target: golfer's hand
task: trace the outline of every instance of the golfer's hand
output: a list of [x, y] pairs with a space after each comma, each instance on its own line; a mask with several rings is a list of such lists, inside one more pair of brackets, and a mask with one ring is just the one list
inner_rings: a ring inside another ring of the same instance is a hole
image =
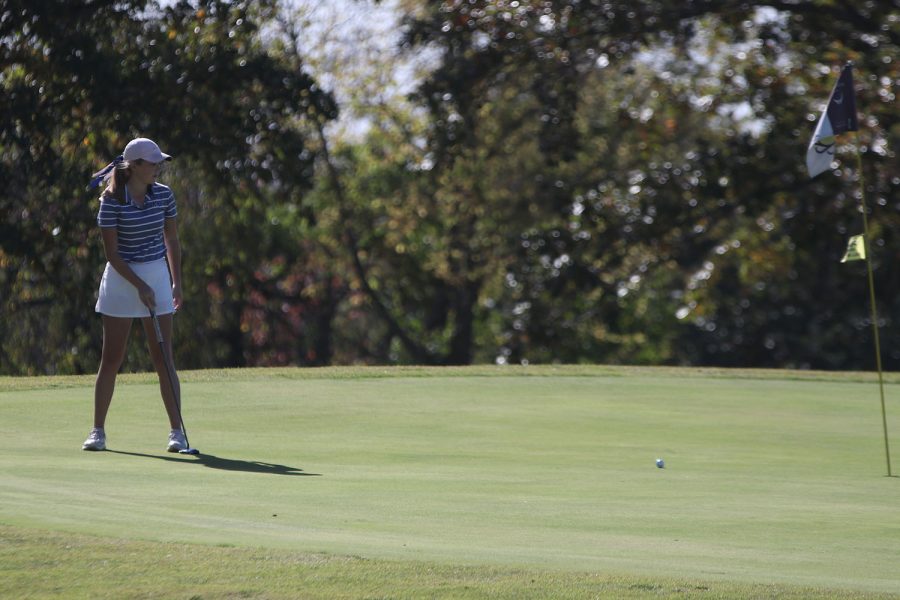
[[172, 293], [174, 305], [176, 311], [180, 309], [182, 305], [183, 301], [183, 297], [181, 287], [180, 285], [173, 285], [172, 289]]
[[145, 284], [138, 288], [138, 292], [141, 302], [145, 304], [149, 309], [155, 309], [155, 295], [153, 289], [148, 285]]

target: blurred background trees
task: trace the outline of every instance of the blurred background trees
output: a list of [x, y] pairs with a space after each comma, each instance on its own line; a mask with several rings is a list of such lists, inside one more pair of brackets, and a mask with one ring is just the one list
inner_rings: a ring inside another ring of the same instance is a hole
[[[186, 306], [178, 318], [177, 359], [181, 367], [375, 363], [576, 362], [871, 369], [874, 362], [864, 264], [839, 262], [849, 236], [861, 232], [855, 145], [861, 148], [886, 369], [900, 368], [900, 333], [896, 332], [899, 175], [896, 160], [899, 9], [884, 3], [777, 2], [451, 1], [349, 2], [343, 9], [398, 28], [348, 28], [346, 17], [303, 2], [78, 1], [0, 3], [0, 84], [7, 108], [0, 121], [0, 374], [92, 372], [97, 366], [100, 326], [92, 308], [104, 257], [95, 223], [96, 195], [83, 191], [88, 175], [120, 152], [129, 138], [147, 134], [177, 158], [160, 179], [175, 189], [184, 251]], [[840, 148], [834, 171], [809, 181], [804, 164], [805, 148], [841, 64], [855, 61], [861, 131]], [[144, 348], [133, 343], [127, 368], [146, 368]]]

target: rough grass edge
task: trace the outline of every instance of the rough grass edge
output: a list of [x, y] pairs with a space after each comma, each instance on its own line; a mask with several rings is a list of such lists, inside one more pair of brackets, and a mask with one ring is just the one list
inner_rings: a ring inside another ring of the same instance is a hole
[[548, 569], [494, 566], [461, 566], [419, 561], [397, 561], [296, 551], [141, 541], [0, 525], [0, 586], [6, 598], [80, 597], [103, 598], [191, 597], [196, 598], [293, 598], [301, 590], [304, 598], [606, 598], [627, 599], [650, 598], [815, 598], [876, 600], [897, 595], [808, 586], [691, 579], [594, 572], [559, 572]]

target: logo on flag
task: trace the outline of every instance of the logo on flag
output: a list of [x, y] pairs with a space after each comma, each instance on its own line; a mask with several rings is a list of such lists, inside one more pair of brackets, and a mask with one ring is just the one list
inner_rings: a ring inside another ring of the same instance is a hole
[[808, 148], [806, 160], [811, 179], [829, 169], [835, 154], [835, 136], [848, 131], [858, 131], [858, 125], [852, 71], [852, 63], [848, 63], [843, 68], [839, 78], [832, 91], [827, 105], [820, 118]]

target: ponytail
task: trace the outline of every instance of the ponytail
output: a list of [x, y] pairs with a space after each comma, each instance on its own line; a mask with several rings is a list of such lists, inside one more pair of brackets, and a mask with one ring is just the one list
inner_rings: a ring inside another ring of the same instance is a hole
[[114, 198], [122, 205], [126, 204], [126, 185], [130, 178], [131, 174], [130, 166], [126, 162], [116, 166], [113, 171], [112, 176], [110, 177], [108, 186], [104, 192], [103, 196]]

